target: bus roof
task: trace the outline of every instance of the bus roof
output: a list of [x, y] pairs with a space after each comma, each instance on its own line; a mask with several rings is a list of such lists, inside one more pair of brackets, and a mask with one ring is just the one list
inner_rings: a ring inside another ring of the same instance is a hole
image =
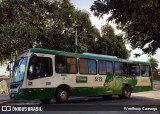
[[69, 56], [78, 57], [87, 58], [94, 59], [103, 60], [107, 60], [121, 62], [131, 63], [138, 64], [149, 64], [147, 65], [151, 64], [148, 62], [136, 61], [124, 59], [117, 58], [116, 56], [103, 55], [99, 54], [85, 53], [77, 53], [69, 52], [61, 51], [53, 50], [38, 48], [32, 48], [28, 49], [30, 51], [28, 52], [35, 53], [40, 53], [44, 54], [59, 55]]

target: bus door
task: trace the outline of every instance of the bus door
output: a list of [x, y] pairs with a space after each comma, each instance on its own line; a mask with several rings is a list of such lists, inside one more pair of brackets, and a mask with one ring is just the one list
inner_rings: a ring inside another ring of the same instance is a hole
[[28, 94], [32, 94], [31, 95], [36, 97], [37, 98], [45, 98], [44, 93], [46, 89], [45, 89], [47, 85], [46, 84], [50, 85], [51, 83], [49, 78], [46, 78], [52, 76], [53, 72], [52, 65], [52, 59], [48, 57], [40, 56], [34, 56], [30, 58], [29, 66], [28, 69], [28, 73], [27, 88], [31, 89], [30, 90], [30, 93]]

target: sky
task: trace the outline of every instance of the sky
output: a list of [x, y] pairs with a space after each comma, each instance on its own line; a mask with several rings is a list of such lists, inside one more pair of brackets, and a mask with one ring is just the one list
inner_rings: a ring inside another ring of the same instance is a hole
[[[106, 23], [106, 19], [110, 16], [108, 15], [104, 15], [103, 19], [99, 19], [93, 15], [91, 11], [90, 11], [90, 7], [91, 7], [94, 1], [95, 0], [71, 0], [71, 2], [75, 7], [76, 9], [83, 10], [88, 10], [86, 11], [90, 12], [90, 21], [91, 19], [92, 25], [95, 25], [100, 31], [101, 26], [105, 24]], [[137, 58], [134, 58], [134, 55], [135, 53], [139, 53], [143, 52], [139, 49], [134, 49], [136, 50], [133, 50], [129, 59], [131, 60], [146, 61], [149, 59], [148, 55], [146, 54], [141, 56]], [[2, 66], [0, 68], [0, 75], [5, 75], [9, 73], [7, 72], [6, 71], [6, 65]], [[159, 48], [154, 56], [151, 57], [153, 57], [159, 61], [159, 69], [160, 67], [160, 50]], [[115, 29], [115, 33], [118, 34], [122, 33], [121, 32], [121, 31], [116, 29], [116, 24], [110, 23], [113, 27]], [[131, 48], [129, 44], [126, 44], [127, 49], [130, 50], [131, 50]]]

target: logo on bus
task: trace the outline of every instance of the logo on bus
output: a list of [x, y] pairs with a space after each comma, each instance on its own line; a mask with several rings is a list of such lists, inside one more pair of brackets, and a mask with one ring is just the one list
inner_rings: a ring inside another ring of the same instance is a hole
[[76, 83], [87, 83], [87, 77], [81, 76], [76, 76]]

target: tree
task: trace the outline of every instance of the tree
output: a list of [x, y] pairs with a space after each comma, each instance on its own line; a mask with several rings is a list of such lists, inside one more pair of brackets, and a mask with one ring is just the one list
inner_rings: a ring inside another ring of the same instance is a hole
[[[61, 24], [56, 27], [54, 23], [52, 26], [51, 32], [50, 30], [48, 34], [48, 39], [51, 39], [46, 41], [48, 41], [49, 42], [45, 44], [48, 46], [49, 44], [51, 47], [47, 49], [53, 49], [60, 50], [64, 51], [75, 52], [75, 32], [77, 28], [78, 50], [78, 52], [91, 52], [91, 49], [93, 49], [93, 47], [91, 48], [92, 45], [90, 44], [93, 44], [95, 39], [96, 38], [100, 36], [98, 29], [93, 26], [92, 26], [91, 22], [89, 18], [90, 16], [88, 12], [84, 11], [77, 10], [73, 9], [71, 9], [71, 11], [69, 13], [73, 15], [71, 19], [70, 19], [71, 21], [69, 25], [69, 20], [65, 20], [70, 17], [64, 17], [64, 20], [61, 22], [65, 24], [58, 23]], [[65, 15], [63, 15], [57, 20], [59, 20]], [[57, 16], [61, 15], [62, 14], [57, 14]], [[66, 15], [67, 13], [67, 12], [65, 13]], [[58, 33], [57, 31], [58, 28]], [[69, 11], [68, 9], [67, 11]]]
[[94, 50], [96, 50], [96, 44], [95, 39], [100, 37], [100, 33], [98, 29], [94, 26], [92, 26], [90, 18], [90, 16], [89, 12], [82, 10], [84, 11], [79, 11], [77, 17], [77, 21], [76, 25], [78, 26], [78, 43], [79, 41], [78, 46], [78, 52], [90, 52], [94, 53]]
[[122, 29], [126, 34], [125, 33], [125, 38], [128, 42], [129, 41], [133, 48], [140, 48], [142, 49], [144, 53], [150, 54], [154, 54], [156, 51], [160, 46], [160, 21], [159, 23], [160, 17], [160, 1], [158, 0], [149, 0], [145, 1], [133, 0], [98, 0], [96, 1], [95, 1], [91, 8], [95, 16], [99, 17], [103, 17], [104, 14], [111, 14], [111, 15], [108, 19], [108, 21], [112, 21], [116, 23], [117, 24], [119, 29]]
[[89, 12], [76, 10], [69, 0], [57, 0], [53, 1], [41, 0], [5, 0], [0, 3], [0, 41], [2, 42], [0, 45], [0, 62], [3, 63], [7, 60], [10, 60], [14, 58], [16, 54], [21, 52], [26, 49], [34, 47], [44, 48], [58, 50], [74, 52], [75, 50], [75, 25], [79, 27], [77, 29], [78, 33], [78, 52], [82, 52], [89, 51], [92, 49], [90, 44], [94, 43], [95, 39], [101, 34], [91, 24], [89, 17]]
[[40, 39], [42, 35], [41, 33], [45, 33], [43, 32], [47, 29], [45, 26], [48, 18], [46, 17], [48, 16], [45, 11], [46, 11], [44, 7], [48, 4], [48, 2], [43, 0], [38, 0], [40, 1], [34, 0], [24, 0], [26, 1], [20, 0], [5, 0], [0, 3], [0, 19], [1, 17], [0, 24], [0, 42], [1, 40], [0, 48], [0, 60], [2, 64], [4, 61], [13, 59], [17, 53], [21, 52], [26, 49], [35, 45], [34, 43], [37, 43], [35, 44], [40, 45]]
[[[100, 33], [98, 29], [94, 26], [92, 26], [90, 19], [89, 20], [90, 15], [87, 11], [83, 11], [75, 9], [75, 7], [71, 4], [69, 0], [53, 0], [55, 1], [43, 0], [3, 0], [0, 4], [0, 41], [3, 43], [0, 43], [0, 62], [3, 63], [7, 60], [11, 60], [19, 53], [29, 48], [36, 47], [40, 48], [44, 48], [63, 51], [75, 52], [75, 27], [77, 27], [78, 39], [78, 52], [86, 52], [97, 53], [97, 50], [101, 50], [100, 44], [102, 43], [105, 45], [106, 42], [102, 42], [98, 43], [94, 40], [101, 39]], [[103, 50], [98, 53], [105, 54], [111, 54], [109, 53], [103, 53]], [[116, 35], [117, 39], [122, 39], [117, 36]], [[119, 53], [114, 53], [116, 56]], [[109, 45], [107, 48], [109, 49]]]
[[158, 64], [159, 63], [158, 60], [157, 60], [154, 58], [150, 58], [148, 61], [150, 62], [153, 72], [155, 72], [157, 70]]
[[102, 36], [98, 41], [97, 44], [98, 42], [98, 46], [97, 53], [102, 54], [110, 55], [119, 57], [120, 58], [128, 59], [127, 58], [129, 57], [129, 53], [125, 46], [125, 44], [121, 35], [118, 35], [114, 34], [114, 30], [112, 26], [108, 24], [107, 24], [103, 26], [102, 26], [101, 30]]
[[158, 62], [159, 63], [157, 59], [156, 61], [156, 59], [152, 57], [147, 61], [150, 62], [152, 70], [153, 76], [154, 81], [155, 80], [159, 80], [160, 79], [158, 75], [158, 68], [157, 70], [158, 66]]

